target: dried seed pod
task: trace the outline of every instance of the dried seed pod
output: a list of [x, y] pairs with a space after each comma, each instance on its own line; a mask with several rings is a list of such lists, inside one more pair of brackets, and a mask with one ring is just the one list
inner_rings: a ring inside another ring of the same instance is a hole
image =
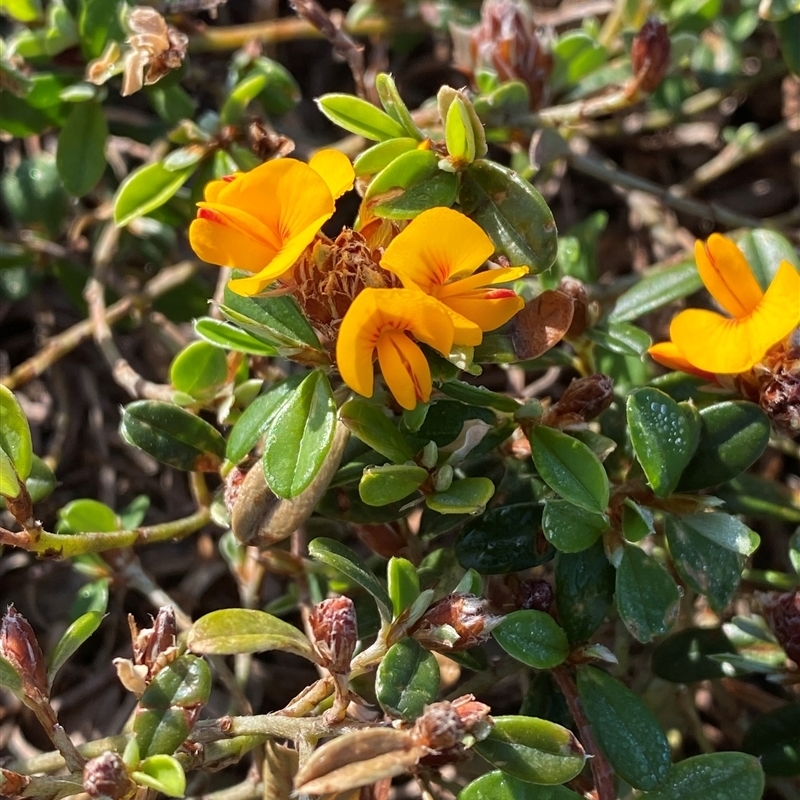
[[669, 65], [670, 53], [670, 41], [666, 25], [655, 17], [651, 17], [645, 23], [634, 38], [631, 49], [631, 61], [638, 88], [642, 91], [651, 92], [655, 90], [661, 82]]
[[113, 800], [123, 800], [133, 794], [136, 790], [136, 786], [131, 779], [124, 761], [117, 753], [107, 752], [90, 760], [85, 764], [83, 772], [83, 786], [86, 793], [93, 798], [107, 797]]
[[479, 645], [488, 639], [492, 629], [502, 621], [502, 617], [490, 613], [488, 600], [472, 595], [459, 593], [455, 593], [445, 597], [433, 604], [410, 630], [410, 634], [425, 647], [445, 653], [456, 650], [464, 650]]
[[542, 420], [542, 424], [552, 427], [566, 427], [572, 425], [585, 423], [595, 418], [612, 404], [614, 397], [612, 379], [600, 373], [573, 380], [559, 400], [555, 403]]
[[518, 358], [522, 360], [537, 358], [560, 342], [571, 328], [575, 312], [575, 304], [572, 298], [559, 290], [546, 290], [530, 301], [524, 307], [513, 319], [511, 333], [514, 350]]
[[788, 657], [792, 659], [796, 664], [800, 665], [800, 588], [794, 591], [785, 593], [771, 592], [757, 593], [756, 598], [760, 604], [766, 620]]
[[313, 607], [309, 617], [309, 624], [313, 637], [313, 644], [325, 667], [333, 673], [346, 675], [350, 670], [350, 663], [358, 640], [356, 612], [353, 602], [347, 597], [341, 596], [325, 600]]

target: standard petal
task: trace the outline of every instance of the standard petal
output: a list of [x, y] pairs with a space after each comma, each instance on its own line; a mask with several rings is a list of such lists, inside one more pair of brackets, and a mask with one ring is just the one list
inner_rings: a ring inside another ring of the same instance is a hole
[[221, 191], [236, 178], [241, 177], [244, 173], [239, 172], [217, 180], [213, 180], [208, 183], [204, 190], [204, 201], [207, 203], [214, 203], [217, 199]]
[[647, 352], [656, 362], [670, 369], [680, 371], [713, 381], [714, 375], [699, 369], [690, 363], [673, 342], [662, 342], [654, 345], [649, 348]]
[[419, 402], [427, 402], [430, 398], [432, 387], [430, 368], [424, 355], [418, 346], [405, 333], [398, 331], [390, 331], [381, 336], [377, 346], [379, 364], [385, 383], [396, 400], [404, 409], [413, 410]]
[[706, 244], [698, 240], [695, 245], [695, 254], [698, 271], [704, 284], [711, 295], [728, 313], [737, 318], [745, 316], [755, 309], [763, 295], [756, 279], [745, 257], [733, 241], [719, 234], [712, 234]]
[[353, 187], [355, 176], [353, 166], [345, 154], [333, 149], [324, 149], [315, 153], [309, 161], [308, 166], [316, 172], [326, 183], [333, 198], [337, 198]]
[[472, 274], [495, 250], [490, 239], [478, 225], [461, 213], [445, 207], [437, 207], [424, 212], [417, 217], [390, 243], [381, 261], [381, 266], [397, 275], [407, 285], [415, 286], [429, 293], [435, 285], [441, 286], [455, 276]]
[[777, 272], [761, 301], [751, 314], [748, 324], [752, 326], [753, 335], [759, 337], [765, 352], [773, 345], [781, 340], [800, 324], [800, 274], [792, 264], [784, 260], [780, 264]]
[[191, 246], [200, 259], [215, 264], [244, 270], [250, 272], [257, 272], [272, 260], [276, 251], [270, 244], [257, 235], [253, 235], [252, 231], [257, 229], [256, 225], [247, 228], [241, 219], [236, 219], [211, 209], [201, 209], [200, 215], [190, 224], [189, 237]]

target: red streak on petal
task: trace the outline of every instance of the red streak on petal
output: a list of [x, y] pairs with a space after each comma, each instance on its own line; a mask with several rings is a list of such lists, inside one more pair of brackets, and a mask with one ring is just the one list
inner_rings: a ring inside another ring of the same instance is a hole
[[227, 183], [229, 183], [235, 180], [237, 176], [235, 175], [226, 175], [221, 178], [221, 180]]
[[484, 296], [485, 299], [506, 299], [517, 296], [513, 290], [501, 288], [487, 291]]
[[206, 208], [201, 208], [198, 212], [198, 219], [203, 219], [220, 224], [224, 224], [224, 221], [221, 215], [214, 211], [210, 209]]

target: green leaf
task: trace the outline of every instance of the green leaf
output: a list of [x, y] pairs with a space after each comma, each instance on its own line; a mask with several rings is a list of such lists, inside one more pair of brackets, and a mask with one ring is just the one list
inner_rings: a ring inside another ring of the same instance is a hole
[[758, 757], [765, 772], [770, 775], [790, 777], [800, 774], [800, 704], [795, 703], [770, 711], [757, 718], [746, 732], [742, 744], [742, 750]]
[[703, 285], [693, 259], [668, 267], [655, 269], [619, 296], [609, 316], [609, 320], [615, 322], [628, 322], [643, 316], [676, 300], [690, 295], [701, 289]]
[[211, 396], [226, 379], [228, 372], [228, 364], [224, 350], [206, 342], [198, 341], [190, 344], [177, 355], [170, 366], [170, 383], [178, 390], [196, 398], [205, 398]]
[[457, 800], [581, 800], [581, 796], [563, 786], [550, 786], [538, 785], [517, 779], [498, 770], [483, 775], [466, 786], [459, 794]]
[[388, 593], [391, 598], [394, 615], [396, 618], [419, 597], [420, 593], [419, 577], [415, 566], [405, 558], [393, 556], [389, 559], [387, 567], [387, 585]]
[[41, 19], [43, 15], [43, 10], [41, 0], [0, 0], [0, 12], [19, 22], [27, 23]]
[[490, 408], [507, 413], [514, 413], [520, 409], [520, 403], [512, 397], [492, 391], [483, 386], [477, 386], [456, 380], [444, 382], [439, 388], [442, 393], [468, 404]]
[[439, 206], [452, 206], [456, 199], [458, 188], [458, 179], [454, 174], [442, 171], [438, 166], [439, 158], [432, 150], [414, 150], [400, 155], [373, 178], [364, 196], [364, 201], [374, 214], [384, 218], [401, 220], [413, 218], [428, 209]]
[[774, 231], [766, 229], [757, 229], [744, 232], [736, 241], [738, 247], [744, 254], [753, 273], [765, 292], [776, 275], [781, 262], [785, 260], [800, 270], [800, 258], [791, 243], [782, 235]]
[[11, 460], [4, 451], [0, 449], [0, 496], [0, 500], [7, 498], [15, 498], [19, 496], [21, 491], [21, 483], [18, 477]]
[[735, 653], [735, 646], [721, 628], [697, 628], [691, 627], [670, 635], [658, 643], [653, 653], [652, 662], [653, 672], [661, 678], [677, 683], [691, 683], [723, 677], [732, 673], [723, 661], [712, 656], [726, 655]]
[[634, 545], [629, 545], [624, 548], [622, 559], [616, 574], [616, 598], [619, 614], [631, 634], [639, 641], [645, 643], [665, 633], [675, 623], [679, 611], [680, 593], [672, 577], [656, 560]]
[[546, 500], [542, 522], [543, 532], [548, 541], [560, 552], [579, 552], [586, 549], [596, 542], [603, 532], [609, 528], [608, 518], [603, 514], [581, 508], [563, 500]]
[[769, 440], [770, 426], [767, 416], [756, 404], [741, 401], [725, 401], [700, 410], [701, 429], [700, 442], [691, 461], [684, 471], [677, 487], [678, 492], [693, 491], [726, 482], [743, 472], [762, 454]]
[[150, 682], [140, 699], [133, 727], [141, 755], [145, 757], [160, 754], [171, 754], [183, 743], [191, 731], [200, 706], [207, 702], [210, 692], [212, 679], [210, 669], [203, 659], [190, 654], [184, 654], [161, 669]]
[[31, 471], [25, 483], [28, 492], [32, 502], [35, 503], [39, 502], [51, 494], [58, 482], [53, 472], [47, 464], [40, 458], [34, 454], [32, 460]]
[[[745, 558], [731, 548], [724, 546], [713, 538], [705, 535], [701, 530], [710, 530], [716, 535], [723, 533], [722, 526], [709, 519], [708, 523], [697, 518], [706, 516], [723, 518], [727, 515], [709, 513], [676, 517], [668, 515], [666, 521], [667, 540], [674, 565], [681, 578], [695, 591], [707, 597], [712, 608], [721, 613], [731, 601], [739, 584]], [[745, 527], [732, 517], [728, 517], [743, 528]]]
[[70, 619], [75, 620], [82, 616], [91, 612], [97, 612], [103, 614], [107, 612], [110, 578], [100, 578], [84, 584], [76, 593], [70, 611]]
[[425, 705], [434, 702], [438, 694], [440, 679], [439, 668], [435, 657], [415, 640], [408, 637], [391, 646], [377, 668], [375, 683], [376, 696], [382, 709], [390, 716], [406, 720], [413, 720], [421, 715]]
[[258, 99], [268, 114], [278, 116], [286, 114], [293, 110], [301, 98], [301, 91], [296, 81], [292, 75], [281, 63], [268, 58], [260, 57], [254, 60], [251, 74], [261, 74], [266, 76], [268, 82]]
[[648, 509], [638, 505], [629, 498], [626, 498], [622, 507], [622, 532], [627, 541], [632, 542], [638, 542], [654, 532], [654, 520], [653, 513]]
[[494, 483], [490, 479], [483, 477], [473, 477], [455, 480], [448, 489], [427, 495], [425, 499], [426, 505], [432, 510], [442, 514], [468, 514], [472, 515], [482, 513], [495, 491]]
[[412, 138], [398, 138], [380, 142], [365, 150], [354, 160], [353, 166], [356, 176], [360, 177], [377, 174], [387, 167], [403, 154], [417, 149], [418, 141]]
[[605, 63], [607, 58], [606, 48], [583, 30], [571, 30], [561, 35], [553, 47], [554, 65], [551, 85], [562, 90], [575, 84]]
[[98, 501], [91, 499], [78, 499], [69, 503], [58, 511], [58, 533], [63, 534], [71, 534], [89, 532], [110, 532], [120, 529], [121, 525], [117, 514], [108, 506]]
[[58, 171], [65, 187], [73, 195], [81, 197], [89, 193], [101, 179], [106, 167], [105, 146], [109, 133], [105, 113], [101, 104], [95, 101], [75, 103], [58, 137], [58, 147], [56, 157]]
[[537, 426], [530, 434], [532, 453], [535, 466], [539, 474], [549, 487], [570, 502], [588, 511], [604, 513], [609, 501], [610, 492], [608, 479], [602, 464], [586, 445], [561, 431], [544, 426]]
[[548, 669], [563, 663], [569, 654], [569, 644], [566, 634], [549, 614], [536, 610], [519, 610], [508, 614], [500, 625], [493, 630], [493, 636], [503, 649], [518, 661], [537, 669]]
[[285, 402], [276, 410], [269, 421], [266, 433], [263, 460], [265, 476], [270, 489], [278, 496], [289, 499], [297, 496], [309, 486], [324, 463], [332, 443], [336, 424], [336, 405], [327, 376], [318, 369], [308, 374], [295, 391], [287, 395]]
[[249, 609], [230, 608], [210, 612], [194, 622], [187, 636], [187, 647], [195, 653], [214, 655], [230, 655], [278, 650], [294, 653], [312, 661], [317, 661], [314, 649], [305, 635], [295, 627], [265, 612]]
[[349, 94], [327, 94], [320, 97], [316, 102], [321, 112], [330, 120], [346, 130], [374, 141], [382, 141], [394, 138], [407, 137], [407, 132], [403, 126], [390, 116], [370, 103], [366, 101]]
[[673, 399], [657, 389], [646, 387], [636, 390], [628, 396], [626, 407], [629, 430], [635, 454], [645, 473], [649, 484], [660, 498], [669, 496], [675, 489], [682, 473], [691, 459], [699, 443], [699, 430], [693, 421]]
[[194, 322], [195, 331], [200, 338], [207, 342], [233, 351], [260, 356], [272, 356], [277, 354], [277, 349], [272, 345], [264, 342], [231, 324], [211, 318], [202, 318]]
[[225, 450], [224, 438], [210, 424], [185, 410], [165, 402], [149, 400], [134, 401], [124, 408], [120, 425], [120, 433], [126, 442], [143, 450], [160, 462], [184, 471], [214, 472], [219, 469]]
[[335, 540], [324, 537], [318, 537], [309, 544], [309, 553], [311, 557], [341, 572], [368, 592], [375, 600], [382, 618], [385, 622], [390, 622], [392, 618], [392, 601], [383, 586], [360, 558], [348, 548]]
[[626, 322], [610, 322], [606, 325], [589, 328], [585, 333], [588, 338], [607, 350], [621, 355], [635, 357], [642, 357], [652, 343], [652, 339], [644, 330]]
[[459, 97], [455, 97], [450, 104], [445, 119], [445, 139], [448, 155], [456, 162], [462, 164], [469, 164], [475, 160], [476, 150], [475, 136], [467, 109], [463, 99]]
[[417, 490], [429, 477], [427, 470], [416, 465], [393, 465], [375, 466], [366, 468], [359, 483], [359, 495], [365, 504], [372, 506], [385, 506], [405, 498]]
[[580, 699], [598, 744], [617, 773], [633, 786], [640, 789], [653, 789], [666, 779], [670, 769], [671, 759], [670, 747], [666, 737], [652, 714], [640, 699], [624, 685], [600, 670], [586, 666], [578, 667], [577, 683]]
[[267, 75], [257, 72], [253, 72], [238, 83], [231, 89], [220, 109], [220, 125], [239, 124], [249, 104], [267, 87], [268, 81]]
[[[16, 477], [23, 481], [29, 477], [32, 468], [33, 456], [31, 434], [28, 422], [22, 409], [12, 392], [4, 386], [0, 385], [0, 449], [6, 455], [16, 474], [7, 478], [3, 469], [0, 492], [9, 496], [16, 496], [18, 491]], [[13, 482], [7, 488], [6, 483], [13, 478]], [[14, 492], [5, 490], [10, 487]]]
[[700, 797], [704, 800], [761, 800], [764, 787], [764, 775], [758, 759], [753, 756], [734, 752], [722, 752], [692, 757], [673, 765], [666, 781], [657, 790], [643, 794], [643, 800], [696, 800]]
[[77, 21], [78, 31], [83, 52], [87, 60], [99, 57], [105, 48], [106, 42], [112, 39], [119, 41], [125, 38], [119, 19], [118, 6], [117, 0], [78, 0]]
[[615, 587], [615, 572], [605, 555], [602, 543], [598, 541], [591, 547], [578, 553], [559, 553], [556, 558], [555, 569], [555, 593], [559, 614], [559, 621], [571, 643], [587, 641], [604, 619], [611, 605]]
[[246, 408], [231, 430], [226, 447], [226, 459], [236, 464], [243, 460], [253, 448], [266, 430], [276, 411], [291, 398], [300, 384], [307, 376], [303, 373], [295, 373], [284, 380], [272, 385]]
[[496, 254], [505, 256], [512, 266], [527, 265], [533, 274], [550, 268], [555, 259], [557, 250], [556, 228], [552, 213], [544, 200], [531, 184], [511, 170], [486, 160], [477, 160], [464, 171], [459, 199], [463, 211], [484, 229], [494, 244]]
[[737, 518], [721, 512], [701, 512], [672, 517], [673, 521], [682, 528], [691, 530], [695, 533], [726, 549], [745, 556], [751, 555], [758, 547], [760, 543], [760, 537]]
[[130, 173], [120, 185], [114, 197], [114, 220], [117, 226], [124, 227], [134, 220], [162, 206], [175, 195], [196, 169], [196, 163], [179, 170], [170, 171], [160, 161], [143, 166]]
[[800, 75], [800, 13], [795, 13], [785, 19], [775, 22], [774, 26], [778, 39], [780, 48], [785, 62], [790, 71], [796, 75]]
[[[304, 347], [321, 350], [320, 342], [309, 322], [300, 310], [294, 298], [289, 295], [285, 295], [262, 298], [246, 297], [236, 294], [226, 286], [220, 308], [223, 314], [246, 329], [258, 338], [263, 338], [267, 342], [283, 348], [300, 348]], [[234, 272], [233, 277], [241, 277], [246, 273]]]
[[509, 775], [530, 783], [550, 785], [558, 785], [574, 778], [582, 769], [586, 760], [586, 755], [578, 740], [568, 729], [546, 720], [521, 716], [500, 716], [494, 718], [494, 726], [487, 738], [474, 744], [473, 749], [483, 758]]
[[50, 655], [47, 672], [48, 684], [51, 688], [58, 671], [63, 665], [77, 650], [99, 627], [104, 615], [98, 611], [89, 611], [81, 616], [70, 625], [62, 636]]
[[186, 786], [186, 778], [183, 768], [178, 760], [171, 755], [157, 754], [144, 759], [139, 765], [139, 769], [131, 772], [132, 779], [138, 784], [162, 793], [168, 796], [181, 798], [185, 796]]
[[344, 403], [339, 412], [339, 417], [354, 435], [370, 447], [396, 464], [402, 464], [413, 459], [414, 451], [409, 443], [394, 423], [379, 406], [362, 398], [354, 398]]
[[542, 519], [542, 508], [539, 504], [522, 503], [495, 507], [477, 519], [467, 522], [455, 545], [455, 555], [460, 565], [466, 569], [472, 568], [483, 574], [503, 574], [527, 569], [552, 558], [553, 548], [547, 548], [544, 553], [538, 551], [536, 534]]
[[6, 658], [0, 656], [0, 686], [8, 690], [18, 698], [21, 699], [25, 696], [22, 686], [22, 679], [16, 670]]
[[425, 136], [415, 123], [411, 114], [406, 105], [400, 96], [392, 76], [386, 73], [379, 73], [375, 80], [375, 87], [384, 110], [395, 120], [402, 125], [407, 135], [411, 137], [416, 141], [423, 141]]

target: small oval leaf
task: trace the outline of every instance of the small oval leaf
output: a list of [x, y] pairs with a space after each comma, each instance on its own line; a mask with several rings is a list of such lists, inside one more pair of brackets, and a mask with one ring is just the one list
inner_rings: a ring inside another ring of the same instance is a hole
[[197, 165], [193, 164], [182, 169], [170, 171], [160, 161], [142, 166], [128, 175], [119, 187], [114, 198], [114, 220], [117, 226], [124, 227], [134, 220], [160, 207], [176, 194], [195, 170]]
[[440, 677], [438, 664], [434, 656], [414, 639], [408, 638], [395, 643], [387, 652], [380, 664], [376, 673], [375, 688], [377, 699], [384, 711], [391, 716], [410, 721], [421, 715], [425, 706], [435, 701], [439, 688]]
[[536, 610], [518, 610], [508, 615], [493, 632], [493, 636], [504, 650], [517, 660], [536, 669], [548, 669], [563, 663], [569, 654], [569, 644], [566, 634], [549, 614]]

